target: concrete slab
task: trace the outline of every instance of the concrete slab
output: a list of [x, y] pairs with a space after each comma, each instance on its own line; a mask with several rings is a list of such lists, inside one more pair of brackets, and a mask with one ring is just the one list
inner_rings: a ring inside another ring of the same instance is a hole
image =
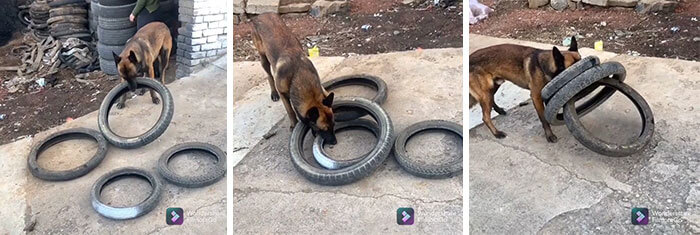
[[[105, 233], [128, 234], [165, 233], [169, 232], [186, 233], [203, 232], [213, 234], [226, 233], [226, 179], [207, 187], [196, 189], [182, 188], [166, 183], [163, 189], [161, 201], [153, 211], [137, 219], [122, 221], [106, 219], [95, 212], [90, 203], [90, 190], [97, 178], [112, 170], [127, 166], [143, 168], [157, 175], [156, 164], [159, 157], [166, 149], [176, 144], [191, 141], [207, 142], [226, 150], [226, 72], [219, 67], [212, 66], [192, 76], [175, 81], [167, 86], [175, 98], [175, 112], [172, 122], [164, 134], [150, 145], [128, 151], [109, 146], [106, 157], [100, 165], [85, 176], [66, 182], [48, 182], [33, 177], [27, 169], [26, 164], [31, 145], [57, 131], [75, 127], [97, 128], [97, 111], [57, 127], [16, 142], [0, 146], [0, 163], [7, 174], [1, 175], [3, 182], [13, 182], [1, 186], [4, 193], [0, 198], [3, 209], [0, 213], [0, 233], [20, 234], [25, 227], [34, 223], [33, 232], [40, 234], [64, 233], [79, 234], [90, 234]], [[155, 120], [161, 106], [150, 103], [150, 97], [146, 95], [128, 100], [126, 109], [115, 111], [111, 116], [113, 129], [134, 132], [139, 129], [144, 130], [151, 125], [143, 119]], [[85, 145], [86, 141], [74, 140], [57, 145], [41, 155], [39, 164], [50, 169], [65, 169], [77, 166], [95, 152], [94, 146]], [[126, 201], [137, 203], [145, 197], [150, 189], [145, 181], [133, 179], [122, 179], [110, 184], [101, 197], [114, 205], [122, 205]], [[178, 171], [196, 172], [207, 169], [209, 160], [189, 155], [175, 157], [171, 165]], [[185, 213], [184, 226], [170, 226], [165, 223], [165, 210], [169, 207], [182, 207]]]
[[[500, 87], [494, 97], [496, 103], [506, 110], [509, 110], [516, 107], [521, 103], [530, 99], [530, 95], [529, 91], [521, 88], [509, 82], [507, 82]], [[548, 44], [510, 39], [498, 38], [474, 34], [470, 34], [470, 53], [482, 48], [495, 45], [507, 43], [533, 47], [547, 50], [551, 50], [553, 46]], [[591, 48], [580, 48], [579, 51], [583, 57], [594, 55], [598, 57], [601, 61], [605, 61], [615, 56], [615, 53], [603, 51], [597, 51]], [[469, 109], [470, 117], [477, 117], [469, 119], [469, 129], [473, 128], [482, 123], [482, 114], [480, 106], [476, 105]], [[492, 110], [491, 117], [493, 118], [499, 115], [499, 114]], [[565, 49], [565, 47], [561, 47], [560, 48]]]
[[[550, 234], [555, 233], [579, 233], [583, 231], [604, 234], [657, 233], [686, 234], [700, 232], [699, 205], [695, 201], [699, 181], [700, 133], [697, 129], [700, 113], [695, 111], [700, 85], [696, 80], [700, 70], [700, 62], [618, 55], [607, 59], [622, 63], [627, 71], [627, 83], [645, 98], [654, 112], [656, 129], [653, 140], [644, 151], [625, 158], [611, 158], [594, 153], [576, 141], [564, 126], [552, 127], [559, 140], [556, 144], [546, 142], [541, 125], [531, 105], [514, 108], [506, 115], [494, 119], [495, 126], [509, 135], [504, 139], [495, 139], [482, 124], [470, 130], [470, 232], [477, 234], [517, 232]], [[623, 95], [615, 94], [610, 100], [581, 120], [588, 129], [602, 138], [625, 141], [637, 134], [641, 125], [633, 105]], [[651, 212], [651, 223], [646, 226], [632, 226], [630, 220], [631, 207], [647, 207]]]
[[[303, 178], [294, 168], [289, 157], [288, 146], [290, 132], [281, 103], [269, 102], [269, 90], [265, 89], [258, 106], [266, 104], [275, 108], [265, 112], [279, 112], [276, 124], [270, 131], [276, 135], [248, 146], [250, 150], [243, 160], [233, 169], [234, 187], [234, 227], [241, 233], [305, 233], [312, 231], [319, 233], [329, 233], [341, 231], [355, 233], [382, 233], [413, 232], [451, 234], [462, 234], [462, 176], [440, 180], [428, 180], [412, 176], [401, 169], [391, 157], [378, 169], [368, 177], [349, 185], [334, 187], [316, 185]], [[435, 49], [374, 55], [351, 56], [337, 63], [315, 64], [318, 71], [330, 71], [325, 79], [338, 76], [361, 73], [373, 74], [385, 80], [389, 89], [388, 98], [382, 106], [391, 116], [396, 131], [401, 131], [410, 124], [427, 119], [444, 119], [462, 123], [462, 49], [453, 49]], [[338, 132], [339, 144], [328, 151], [344, 156], [361, 154], [369, 142], [364, 135]], [[396, 221], [396, 210], [400, 207], [411, 207], [415, 209], [416, 223], [411, 226], [397, 226]], [[361, 88], [349, 87], [335, 90], [340, 97], [351, 95], [371, 96], [372, 92]], [[434, 152], [447, 148], [427, 139], [451, 137], [433, 133], [418, 141], [430, 142], [435, 145], [415, 144]], [[256, 67], [254, 73], [262, 73], [262, 69]], [[239, 122], [233, 129], [244, 128]], [[234, 63], [236, 67], [245, 65]]]

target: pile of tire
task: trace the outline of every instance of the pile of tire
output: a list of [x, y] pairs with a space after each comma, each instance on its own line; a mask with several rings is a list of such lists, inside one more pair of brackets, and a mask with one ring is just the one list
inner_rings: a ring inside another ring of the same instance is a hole
[[106, 74], [111, 75], [117, 75], [117, 70], [112, 53], [120, 54], [126, 43], [137, 31], [135, 23], [130, 21], [129, 17], [136, 4], [136, 0], [97, 0], [97, 3], [93, 0], [94, 5], [90, 8], [97, 12], [98, 22], [96, 29], [98, 41], [97, 46], [99, 57], [101, 70]]
[[[224, 178], [226, 173], [226, 153], [216, 146], [201, 142], [188, 142], [177, 144], [168, 149], [161, 155], [156, 164], [157, 174], [143, 168], [127, 167], [114, 169], [99, 177], [90, 190], [92, 206], [97, 213], [107, 218], [118, 220], [134, 219], [148, 213], [158, 206], [164, 187], [162, 179], [177, 186], [189, 188], [199, 188], [208, 186], [217, 182]], [[127, 83], [121, 83], [114, 87], [105, 97], [98, 112], [98, 124], [99, 130], [84, 128], [72, 128], [56, 132], [41, 140], [33, 146], [27, 160], [27, 165], [30, 172], [34, 177], [48, 181], [66, 181], [75, 179], [83, 176], [99, 166], [106, 156], [110, 145], [118, 148], [127, 149], [139, 148], [147, 145], [161, 136], [169, 125], [174, 113], [174, 103], [172, 95], [165, 85], [153, 79], [147, 78], [135, 78], [138, 88], [147, 88], [156, 91], [162, 99], [161, 115], [156, 124], [143, 134], [133, 137], [124, 137], [117, 134], [110, 128], [108, 115], [114, 104], [129, 90]], [[39, 165], [38, 159], [42, 152], [59, 143], [75, 139], [85, 139], [94, 140], [97, 144], [97, 149], [93, 157], [84, 163], [72, 169], [64, 170], [50, 170]], [[144, 200], [134, 205], [123, 207], [116, 207], [102, 201], [100, 197], [105, 185], [122, 176], [136, 176], [148, 181], [152, 189], [148, 197]], [[169, 165], [170, 160], [178, 154], [193, 150], [205, 152], [213, 157], [215, 162], [212, 170], [203, 174], [187, 175], [174, 171]]]
[[[545, 102], [545, 117], [551, 125], [561, 125], [565, 124], [574, 137], [583, 145], [591, 150], [600, 154], [612, 157], [624, 157], [641, 151], [651, 141], [654, 131], [654, 118], [650, 106], [642, 96], [630, 86], [624, 83], [626, 76], [626, 71], [623, 65], [614, 61], [601, 63], [597, 56], [589, 56], [582, 59], [565, 70], [550, 81], [542, 90], [542, 96]], [[610, 98], [615, 92], [619, 92], [631, 100], [637, 109], [642, 120], [642, 129], [636, 139], [630, 143], [618, 143], [600, 139], [584, 127], [580, 118], [589, 113]], [[603, 88], [598, 93], [594, 93], [599, 86]], [[580, 100], [580, 106], [576, 104]], [[590, 95], [590, 98], [583, 100]]]
[[428, 120], [416, 123], [406, 128], [395, 137], [393, 123], [387, 112], [380, 106], [387, 98], [387, 84], [381, 79], [372, 75], [359, 74], [339, 77], [325, 82], [322, 86], [327, 90], [350, 85], [362, 85], [373, 89], [378, 92], [371, 100], [359, 97], [350, 97], [334, 101], [332, 106], [336, 123], [335, 128], [336, 133], [345, 129], [358, 128], [368, 130], [377, 138], [378, 142], [370, 152], [360, 157], [348, 160], [335, 160], [323, 149], [324, 141], [320, 134], [314, 138], [312, 149], [313, 158], [307, 157], [304, 150], [304, 140], [310, 128], [303, 123], [298, 123], [292, 131], [289, 144], [290, 156], [295, 167], [301, 174], [311, 182], [323, 185], [345, 185], [359, 180], [368, 176], [380, 166], [393, 151], [398, 164], [409, 173], [422, 178], [449, 178], [462, 172], [462, 156], [446, 161], [434, 162], [427, 162], [419, 157], [408, 155], [405, 147], [408, 140], [417, 133], [427, 130], [436, 129], [451, 132], [462, 138], [462, 126], [456, 123], [442, 120]]
[[29, 12], [30, 24], [29, 28], [31, 29], [34, 36], [38, 39], [44, 39], [50, 35], [48, 26], [47, 22], [49, 18], [49, 14], [50, 6], [48, 5], [46, 0], [35, 0], [29, 7]]
[[87, 26], [88, 22], [87, 15], [87, 3], [83, 0], [55, 0], [47, 4], [50, 6], [48, 23], [50, 35], [58, 39], [78, 38], [87, 41], [92, 41], [90, 32]]

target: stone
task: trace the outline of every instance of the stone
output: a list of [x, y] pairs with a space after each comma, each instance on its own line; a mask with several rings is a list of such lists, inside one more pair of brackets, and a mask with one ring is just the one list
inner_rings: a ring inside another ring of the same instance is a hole
[[582, 2], [587, 4], [599, 6], [608, 6], [608, 0], [582, 0]]
[[309, 3], [309, 4], [314, 2], [316, 0], [280, 0], [279, 3], [280, 6], [292, 4], [305, 3]]
[[636, 12], [644, 14], [650, 13], [659, 12], [669, 13], [674, 11], [678, 3], [679, 2], [668, 0], [639, 0], [635, 8]]
[[349, 9], [347, 0], [339, 1], [319, 0], [314, 2], [311, 8], [310, 14], [314, 17], [319, 17], [338, 12], [345, 11]]
[[308, 12], [311, 8], [312, 3], [292, 3], [294, 4], [282, 5], [280, 6], [278, 11], [282, 14], [283, 13], [293, 13]]
[[402, 0], [402, 4], [410, 5], [414, 5], [419, 4], [424, 0]]
[[545, 5], [549, 3], [549, 0], [528, 0], [528, 7], [531, 8], [537, 8]]
[[233, 0], [233, 13], [236, 14], [240, 14], [245, 13], [246, 4], [246, 0]]
[[639, 0], [608, 0], [608, 6], [615, 7], [635, 7], [637, 4]]
[[567, 0], [551, 0], [550, 2], [550, 6], [554, 9], [560, 11], [561, 11], [567, 8], [569, 4], [568, 5], [569, 1]]
[[571, 9], [577, 9], [577, 2], [574, 0], [569, 0], [568, 3], [568, 8]]
[[273, 13], [277, 13], [279, 8], [279, 0], [247, 0], [245, 11], [249, 14], [259, 14], [273, 12]]

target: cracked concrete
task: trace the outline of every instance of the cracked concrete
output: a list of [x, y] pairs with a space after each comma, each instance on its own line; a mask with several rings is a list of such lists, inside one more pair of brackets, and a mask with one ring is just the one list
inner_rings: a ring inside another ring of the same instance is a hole
[[[201, 141], [226, 149], [226, 58], [222, 57], [219, 61], [190, 77], [177, 80], [167, 85], [173, 96], [175, 104], [175, 112], [170, 126], [157, 140], [141, 148], [127, 150], [109, 146], [104, 160], [93, 170], [84, 176], [70, 181], [56, 182], [43, 181], [32, 176], [26, 165], [30, 147], [50, 134], [67, 128], [82, 127], [97, 129], [96, 111], [62, 125], [16, 142], [0, 146], [0, 165], [4, 172], [0, 177], [3, 182], [13, 182], [0, 185], [0, 205], [0, 234], [23, 234], [26, 227], [32, 227], [30, 234], [161, 234], [166, 232], [221, 234], [226, 232], [226, 179], [222, 180], [210, 186], [194, 189], [177, 187], [163, 180], [164, 185], [160, 201], [154, 210], [136, 219], [121, 221], [108, 219], [95, 212], [90, 203], [90, 190], [97, 178], [114, 169], [130, 166], [142, 168], [160, 177], [156, 170], [156, 162], [164, 151], [176, 144], [191, 141]], [[127, 108], [114, 111], [110, 118], [116, 120], [110, 123], [112, 128], [132, 133], [149, 128], [151, 124], [147, 120], [155, 120], [160, 113], [160, 105], [153, 105], [146, 94], [127, 101]], [[95, 144], [87, 145], [87, 140], [71, 140], [52, 147], [40, 156], [39, 165], [53, 170], [73, 168], [88, 159], [95, 151]], [[124, 178], [109, 184], [102, 193], [102, 200], [115, 205], [143, 200], [150, 188], [146, 182], [137, 178]], [[171, 165], [176, 172], [194, 172], [206, 170], [211, 160], [184, 154], [173, 159]], [[165, 210], [169, 207], [183, 207], [185, 220], [183, 226], [170, 226], [165, 223]]]
[[[295, 233], [338, 233], [393, 233], [406, 232], [452, 234], [462, 234], [462, 176], [439, 180], [429, 180], [415, 177], [402, 170], [391, 156], [374, 172], [366, 178], [345, 186], [322, 186], [311, 183], [300, 175], [291, 162], [288, 149], [290, 131], [282, 103], [269, 101], [269, 89], [264, 72], [257, 62], [238, 62], [233, 64], [236, 69], [236, 88], [246, 92], [235, 95], [234, 115], [244, 117], [234, 125], [234, 131], [238, 129], [242, 133], [256, 133], [245, 141], [230, 143], [239, 149], [236, 153], [245, 157], [234, 167], [233, 211], [235, 232], [244, 234]], [[323, 80], [349, 74], [365, 73], [375, 75], [385, 80], [388, 86], [388, 98], [382, 106], [391, 116], [396, 131], [400, 131], [409, 125], [426, 119], [444, 119], [461, 123], [462, 117], [462, 49], [449, 48], [347, 57], [315, 58], [314, 63]], [[360, 130], [337, 133], [339, 144], [328, 150], [333, 155], [360, 155], [371, 147], [371, 135], [360, 135]], [[399, 226], [396, 222], [396, 210], [401, 207], [412, 207], [415, 211], [415, 224], [411, 226]], [[370, 90], [358, 87], [348, 87], [335, 90], [337, 97], [352, 95], [370, 97], [374, 94]], [[417, 146], [450, 136], [441, 133], [430, 133], [415, 139]], [[419, 153], [438, 152], [447, 146], [427, 144]], [[308, 143], [304, 151], [310, 155], [310, 147]], [[263, 116], [255, 120], [256, 115]]]
[[[627, 71], [627, 83], [645, 97], [655, 116], [655, 133], [651, 143], [642, 151], [629, 157], [613, 158], [596, 154], [577, 142], [564, 126], [552, 127], [559, 140], [554, 144], [546, 142], [542, 127], [531, 104], [522, 107], [512, 106], [507, 115], [494, 118], [495, 126], [509, 135], [504, 139], [495, 139], [485, 126], [479, 125], [469, 131], [470, 140], [470, 232], [477, 234], [506, 233], [514, 232], [548, 234], [679, 234], [700, 233], [700, 206], [697, 202], [700, 183], [700, 136], [698, 120], [700, 113], [692, 111], [697, 107], [700, 84], [696, 80], [700, 70], [700, 62], [656, 58], [636, 57], [598, 52], [583, 48], [582, 55], [598, 55], [602, 61], [610, 60], [622, 63]], [[638, 133], [640, 122], [630, 101], [616, 93], [610, 100], [583, 118], [584, 125], [602, 138], [628, 141]], [[552, 46], [514, 40], [500, 39], [470, 34], [470, 50], [506, 42], [548, 48]], [[645, 226], [632, 225], [630, 220], [632, 207], [644, 207], [650, 209], [650, 224]], [[482, 119], [474, 113], [470, 112], [471, 119]], [[498, 97], [496, 102], [502, 104]]]

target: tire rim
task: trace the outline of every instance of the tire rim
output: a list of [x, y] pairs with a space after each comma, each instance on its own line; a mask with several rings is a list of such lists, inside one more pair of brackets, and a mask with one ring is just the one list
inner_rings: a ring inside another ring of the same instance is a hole
[[[71, 180], [83, 176], [99, 165], [106, 155], [107, 144], [105, 139], [100, 132], [91, 129], [83, 128], [73, 128], [53, 133], [33, 147], [28, 158], [28, 167], [33, 175], [38, 178], [51, 181], [60, 181]], [[97, 145], [97, 149], [95, 154], [91, 159], [77, 167], [67, 170], [57, 171], [49, 170], [42, 168], [38, 165], [38, 156], [47, 149], [64, 141], [73, 140], [76, 139], [92, 139], [96, 141]]]
[[567, 127], [576, 139], [585, 146], [593, 151], [607, 156], [616, 157], [623, 157], [638, 152], [648, 144], [653, 136], [654, 128], [654, 121], [653, 114], [650, 107], [640, 94], [627, 85], [617, 80], [606, 78], [597, 82], [599, 84], [620, 92], [633, 102], [639, 113], [642, 120], [642, 130], [638, 138], [633, 142], [629, 144], [621, 144], [605, 141], [597, 137], [585, 128], [580, 120], [580, 116], [575, 112], [574, 108], [573, 100], [570, 100], [564, 107], [564, 116]]
[[[210, 185], [220, 180], [226, 174], [226, 155], [221, 149], [211, 144], [195, 142], [190, 142], [176, 145], [167, 150], [161, 157], [159, 160], [159, 165], [158, 169], [161, 176], [169, 182], [173, 183], [179, 186], [194, 188]], [[189, 150], [194, 150], [203, 151], [213, 156], [216, 161], [215, 165], [216, 169], [209, 175], [195, 176], [201, 178], [198, 182], [193, 184], [183, 183], [188, 176], [177, 175], [168, 165], [171, 159], [177, 154]]]
[[[102, 102], [98, 116], [98, 127], [109, 142], [116, 146], [124, 148], [134, 148], [143, 146], [149, 144], [163, 134], [172, 120], [173, 112], [167, 112], [169, 107], [173, 107], [173, 102], [172, 97], [168, 89], [162, 84], [152, 79], [144, 78], [136, 78], [137, 89], [144, 88], [148, 88], [157, 92], [160, 96], [162, 106], [161, 110], [161, 114], [156, 124], [143, 134], [133, 137], [125, 137], [118, 135], [112, 131], [109, 125], [109, 113], [115, 102], [123, 95], [129, 91], [128, 84], [123, 82], [118, 85], [110, 91]], [[162, 125], [166, 125], [163, 129], [157, 128]], [[113, 97], [110, 101], [109, 97]]]
[[[145, 214], [154, 209], [160, 199], [162, 189], [162, 185], [154, 175], [142, 169], [128, 167], [115, 170], [108, 173], [99, 178], [93, 186], [91, 193], [91, 197], [92, 205], [96, 212], [107, 218], [122, 220], [136, 218]], [[122, 176], [137, 176], [148, 181], [152, 188], [151, 194], [143, 201], [134, 206], [126, 207], [115, 207], [109, 206], [100, 201], [100, 196], [104, 186], [108, 183]]]
[[[315, 159], [319, 165], [331, 170], [343, 168], [354, 164], [365, 158], [369, 154], [364, 154], [359, 157], [347, 160], [336, 160], [331, 157], [323, 148], [324, 144], [324, 140], [319, 134], [314, 140], [312, 148], [313, 155]], [[351, 129], [361, 129], [370, 131], [377, 138], [379, 134], [379, 128], [376, 123], [366, 119], [357, 119], [352, 121], [342, 122], [336, 123], [335, 130], [336, 134], [337, 133], [344, 130]]]

